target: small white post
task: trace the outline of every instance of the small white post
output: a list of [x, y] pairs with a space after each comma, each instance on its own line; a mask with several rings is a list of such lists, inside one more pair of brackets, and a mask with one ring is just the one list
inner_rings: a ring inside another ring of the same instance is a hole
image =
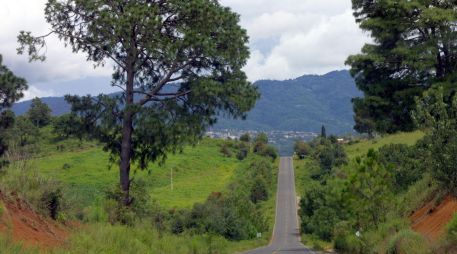
[[173, 167], [171, 167], [170, 171], [171, 171], [170, 176], [171, 186], [170, 184], [171, 188], [171, 191], [173, 191]]

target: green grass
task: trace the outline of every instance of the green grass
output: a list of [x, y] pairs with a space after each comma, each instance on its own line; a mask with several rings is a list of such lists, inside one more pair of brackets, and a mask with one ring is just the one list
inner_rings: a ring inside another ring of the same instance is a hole
[[345, 146], [345, 150], [349, 158], [354, 158], [358, 156], [361, 156], [367, 153], [371, 148], [376, 150], [385, 145], [390, 144], [400, 144], [413, 145], [425, 135], [422, 131], [415, 131], [415, 132], [405, 133], [399, 133], [378, 138], [371, 140], [363, 140], [357, 143], [350, 145]]
[[[171, 155], [163, 166], [153, 164], [145, 171], [134, 169], [131, 176], [135, 179], [144, 179], [152, 198], [158, 201], [160, 205], [166, 208], [189, 208], [196, 202], [203, 202], [211, 192], [223, 190], [230, 181], [234, 170], [243, 163], [234, 158], [224, 158], [219, 151], [219, 145], [221, 141], [208, 139], [203, 141], [198, 146], [185, 148], [181, 154]], [[43, 174], [59, 180], [68, 188], [68, 192], [84, 206], [89, 205], [95, 200], [102, 195], [104, 190], [118, 183], [118, 170], [115, 165], [109, 170], [108, 155], [97, 147], [77, 151], [56, 153], [45, 157], [34, 159], [31, 164]], [[171, 190], [170, 180], [171, 170], [173, 170], [173, 190]]]

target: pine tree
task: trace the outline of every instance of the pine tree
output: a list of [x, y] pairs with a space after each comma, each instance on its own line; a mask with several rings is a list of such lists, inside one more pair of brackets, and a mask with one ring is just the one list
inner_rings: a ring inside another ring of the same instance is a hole
[[324, 125], [322, 125], [321, 130], [321, 138], [325, 138], [323, 139], [327, 138], [326, 129]]
[[203, 134], [206, 128], [214, 124], [218, 115], [225, 113], [235, 118], [244, 118], [259, 96], [256, 88], [249, 83], [242, 69], [249, 56], [247, 33], [239, 25], [239, 16], [215, 0], [165, 0], [151, 1], [147, 0], [127, 1], [123, 0], [103, 1], [81, 0], [48, 0], [45, 11], [46, 18], [52, 30], [48, 35], [35, 37], [29, 32], [22, 31], [18, 38], [20, 45], [18, 53], [28, 53], [31, 60], [46, 60], [41, 50], [46, 44], [47, 36], [53, 34], [76, 52], [82, 52], [97, 65], [114, 64], [112, 86], [119, 87], [122, 91], [118, 96], [112, 97], [101, 95], [95, 98], [91, 97], [66, 96], [67, 101], [72, 105], [73, 114], [78, 118], [69, 118], [81, 131], [105, 144], [105, 149], [111, 152], [111, 162], [119, 162], [120, 178], [120, 187], [123, 194], [122, 203], [127, 206], [132, 203], [129, 193], [131, 181], [130, 174], [131, 163], [135, 162], [145, 170], [149, 163], [156, 161], [163, 162], [168, 153], [180, 150], [184, 144], [195, 143]]
[[52, 119], [51, 113], [52, 111], [47, 104], [43, 103], [41, 99], [37, 97], [32, 100], [32, 101], [31, 105], [27, 113], [27, 116], [32, 123], [37, 127], [43, 127], [47, 125], [51, 122], [51, 117]]
[[451, 87], [455, 87], [455, 79], [457, 72], [457, 49], [456, 45], [457, 35], [457, 3], [453, 1], [413, 0], [408, 1], [402, 0], [383, 1], [363, 0], [352, 0], [354, 15], [361, 28], [371, 34], [374, 42], [364, 45], [361, 54], [350, 56], [346, 63], [351, 66], [351, 73], [355, 80], [358, 88], [364, 92], [364, 97], [353, 99], [355, 115], [355, 128], [358, 132], [369, 133], [375, 131], [383, 133], [390, 133], [398, 131], [409, 131], [415, 128], [410, 112], [415, 109], [414, 97], [421, 96], [424, 91], [435, 85]]

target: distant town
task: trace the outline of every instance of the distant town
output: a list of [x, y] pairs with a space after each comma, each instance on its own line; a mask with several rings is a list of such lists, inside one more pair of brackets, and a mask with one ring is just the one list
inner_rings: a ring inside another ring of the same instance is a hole
[[255, 137], [257, 135], [262, 132], [267, 134], [270, 143], [277, 147], [281, 155], [291, 155], [293, 152], [293, 145], [296, 140], [303, 140], [307, 141], [311, 140], [319, 135], [319, 134], [311, 132], [289, 131], [282, 131], [278, 130], [270, 131], [243, 130], [227, 129], [218, 129], [216, 130], [210, 130], [206, 132], [206, 136], [211, 138], [228, 139], [239, 139], [242, 134], [249, 133], [251, 137]]

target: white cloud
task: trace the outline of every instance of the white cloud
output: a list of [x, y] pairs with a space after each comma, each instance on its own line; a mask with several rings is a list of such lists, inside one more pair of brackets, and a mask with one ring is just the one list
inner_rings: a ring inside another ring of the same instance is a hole
[[[251, 40], [251, 57], [245, 69], [252, 82], [259, 79], [284, 79], [293, 78], [305, 74], [322, 74], [334, 70], [347, 68], [344, 63], [349, 55], [358, 53], [363, 45], [370, 40], [358, 27], [352, 15], [351, 4], [350, 0], [285, 0], [281, 1], [271, 0], [253, 0], [249, 1], [239, 0], [223, 0], [222, 3], [231, 6], [236, 11], [242, 14], [242, 24], [247, 30]], [[270, 44], [268, 48], [264, 46]]]
[[[251, 57], [245, 69], [251, 81], [262, 79], [285, 79], [292, 78], [305, 74], [320, 74], [337, 69], [345, 69], [344, 62], [348, 55], [359, 52], [362, 45], [369, 40], [360, 30], [352, 17], [351, 0], [221, 0], [222, 4], [230, 7], [241, 15], [241, 25], [246, 28], [250, 37]], [[20, 30], [32, 31], [36, 34], [44, 34], [50, 30], [44, 19], [44, 6], [47, 0], [0, 0], [0, 52], [4, 57], [4, 61], [17, 75], [25, 77], [31, 85], [44, 91], [62, 91], [56, 86], [60, 83], [73, 80], [82, 80], [87, 77], [109, 77], [111, 73], [111, 67], [94, 69], [92, 64], [86, 60], [83, 54], [75, 54], [55, 37], [48, 41], [47, 62], [28, 63], [27, 57], [16, 55], [17, 42], [16, 38]], [[81, 92], [90, 91], [89, 85], [81, 85]]]
[[24, 97], [19, 101], [23, 101], [30, 100], [36, 97], [41, 97], [39, 98], [46, 97], [54, 96], [56, 95], [53, 90], [41, 90], [34, 86], [29, 86], [29, 88], [28, 90], [24, 92]]
[[38, 82], [57, 81], [65, 81], [78, 79], [89, 76], [105, 76], [110, 74], [110, 68], [102, 68], [94, 69], [92, 64], [87, 62], [83, 54], [74, 54], [70, 48], [65, 48], [63, 44], [55, 37], [50, 37], [47, 43], [46, 53], [47, 59], [45, 62], [37, 62], [29, 63], [27, 55], [18, 56], [15, 49], [18, 47], [17, 36], [21, 30], [30, 31], [36, 35], [41, 35], [49, 32], [49, 26], [45, 23], [44, 10], [46, 0], [17, 0], [13, 1], [5, 0], [0, 0], [0, 31], [0, 54], [2, 54], [5, 64], [18, 75], [26, 78], [30, 84], [34, 84]]

